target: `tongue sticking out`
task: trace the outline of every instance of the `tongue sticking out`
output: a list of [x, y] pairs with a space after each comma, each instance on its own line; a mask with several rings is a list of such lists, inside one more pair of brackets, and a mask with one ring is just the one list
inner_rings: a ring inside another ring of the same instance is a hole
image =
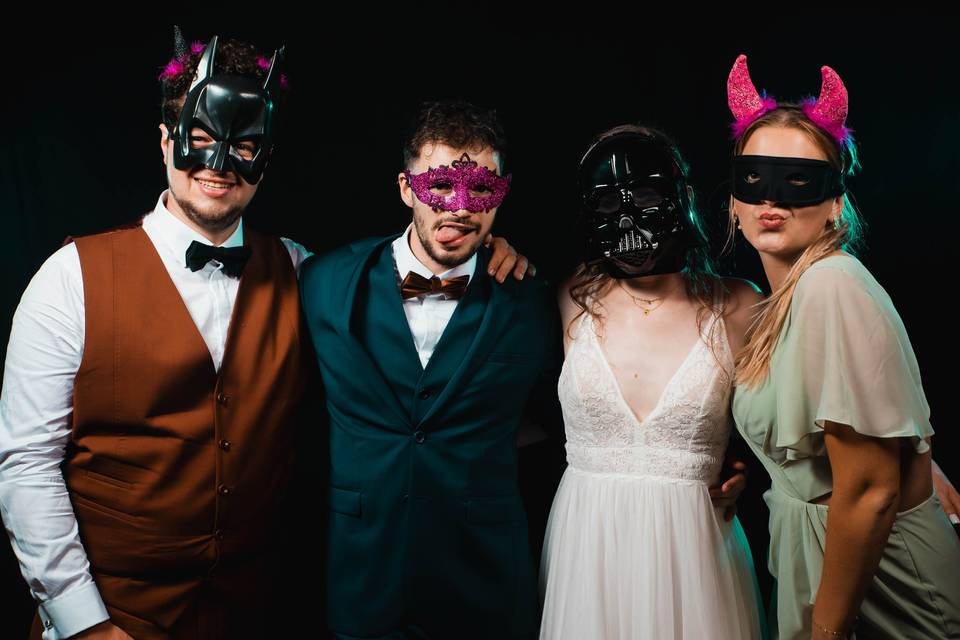
[[465, 232], [455, 227], [445, 226], [438, 230], [436, 237], [437, 241], [443, 243], [448, 243], [457, 240], [463, 236], [466, 235]]

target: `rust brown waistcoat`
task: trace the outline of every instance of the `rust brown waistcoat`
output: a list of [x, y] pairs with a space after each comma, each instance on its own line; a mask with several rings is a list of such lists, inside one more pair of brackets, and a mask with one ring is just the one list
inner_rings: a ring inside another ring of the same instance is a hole
[[82, 269], [86, 323], [83, 359], [74, 384], [72, 436], [63, 470], [91, 568], [112, 619], [137, 638], [195, 637], [195, 622], [183, 623], [184, 616], [196, 616], [196, 602], [218, 579], [225, 590], [218, 599], [241, 612], [254, 605], [259, 590], [279, 586], [259, 584], [262, 555], [269, 543], [278, 498], [290, 479], [297, 415], [304, 384], [300, 347], [300, 309], [296, 275], [287, 251], [278, 239], [244, 228], [244, 237], [253, 252], [242, 273], [220, 372], [215, 371], [211, 355], [155, 248], [140, 226], [75, 239]]

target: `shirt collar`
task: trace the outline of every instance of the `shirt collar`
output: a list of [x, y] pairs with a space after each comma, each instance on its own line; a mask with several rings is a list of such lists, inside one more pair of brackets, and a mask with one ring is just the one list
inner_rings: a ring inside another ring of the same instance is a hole
[[[395, 262], [400, 279], [403, 280], [406, 276], [411, 271], [428, 279], [434, 276], [433, 272], [419, 261], [410, 248], [409, 241], [410, 234], [414, 231], [412, 222], [403, 234], [392, 243]], [[477, 259], [476, 252], [468, 260], [438, 275], [442, 280], [464, 275], [468, 275], [468, 285], [472, 278], [475, 270]]]
[[[154, 209], [143, 218], [142, 224], [145, 231], [149, 231], [151, 238], [159, 241], [162, 245], [177, 261], [180, 266], [187, 269], [185, 254], [187, 249], [194, 240], [202, 244], [213, 245], [210, 241], [171, 213], [165, 205], [165, 200], [170, 196], [169, 189], [162, 191]], [[226, 247], [243, 246], [243, 222], [241, 218], [234, 233], [224, 242], [219, 246]]]

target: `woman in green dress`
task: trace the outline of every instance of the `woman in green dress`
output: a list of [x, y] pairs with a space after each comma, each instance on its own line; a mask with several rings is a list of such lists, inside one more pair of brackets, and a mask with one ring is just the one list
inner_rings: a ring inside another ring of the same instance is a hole
[[743, 56], [738, 57], [728, 80], [728, 99], [736, 120], [730, 221], [759, 253], [772, 293], [761, 305], [746, 345], [738, 355], [733, 410], [736, 425], [773, 480], [765, 498], [771, 512], [769, 568], [777, 583], [771, 613], [771, 632], [780, 639], [861, 638], [960, 638], [960, 543], [932, 487], [930, 442], [932, 429], [917, 362], [901, 319], [886, 292], [850, 251], [861, 233], [860, 217], [845, 196], [844, 179], [857, 167], [856, 150], [846, 126], [847, 92], [834, 70], [824, 66], [820, 97], [781, 105], [755, 91]]

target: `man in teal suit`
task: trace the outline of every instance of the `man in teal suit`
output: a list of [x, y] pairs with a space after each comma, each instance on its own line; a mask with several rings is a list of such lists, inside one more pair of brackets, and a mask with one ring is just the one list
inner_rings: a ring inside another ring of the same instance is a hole
[[552, 293], [542, 279], [508, 279], [501, 285], [484, 276], [490, 254], [482, 244], [510, 182], [502, 173], [504, 139], [495, 114], [462, 102], [426, 104], [405, 147], [405, 170], [398, 177], [401, 198], [412, 210], [413, 222], [403, 234], [361, 241], [304, 263], [300, 280], [303, 307], [319, 362], [329, 415], [329, 479], [327, 547], [327, 618], [334, 637], [348, 639], [399, 638], [525, 638], [535, 636], [540, 618], [525, 512], [517, 487], [517, 433], [526, 405], [538, 384], [554, 397], [560, 358], [559, 322]]

